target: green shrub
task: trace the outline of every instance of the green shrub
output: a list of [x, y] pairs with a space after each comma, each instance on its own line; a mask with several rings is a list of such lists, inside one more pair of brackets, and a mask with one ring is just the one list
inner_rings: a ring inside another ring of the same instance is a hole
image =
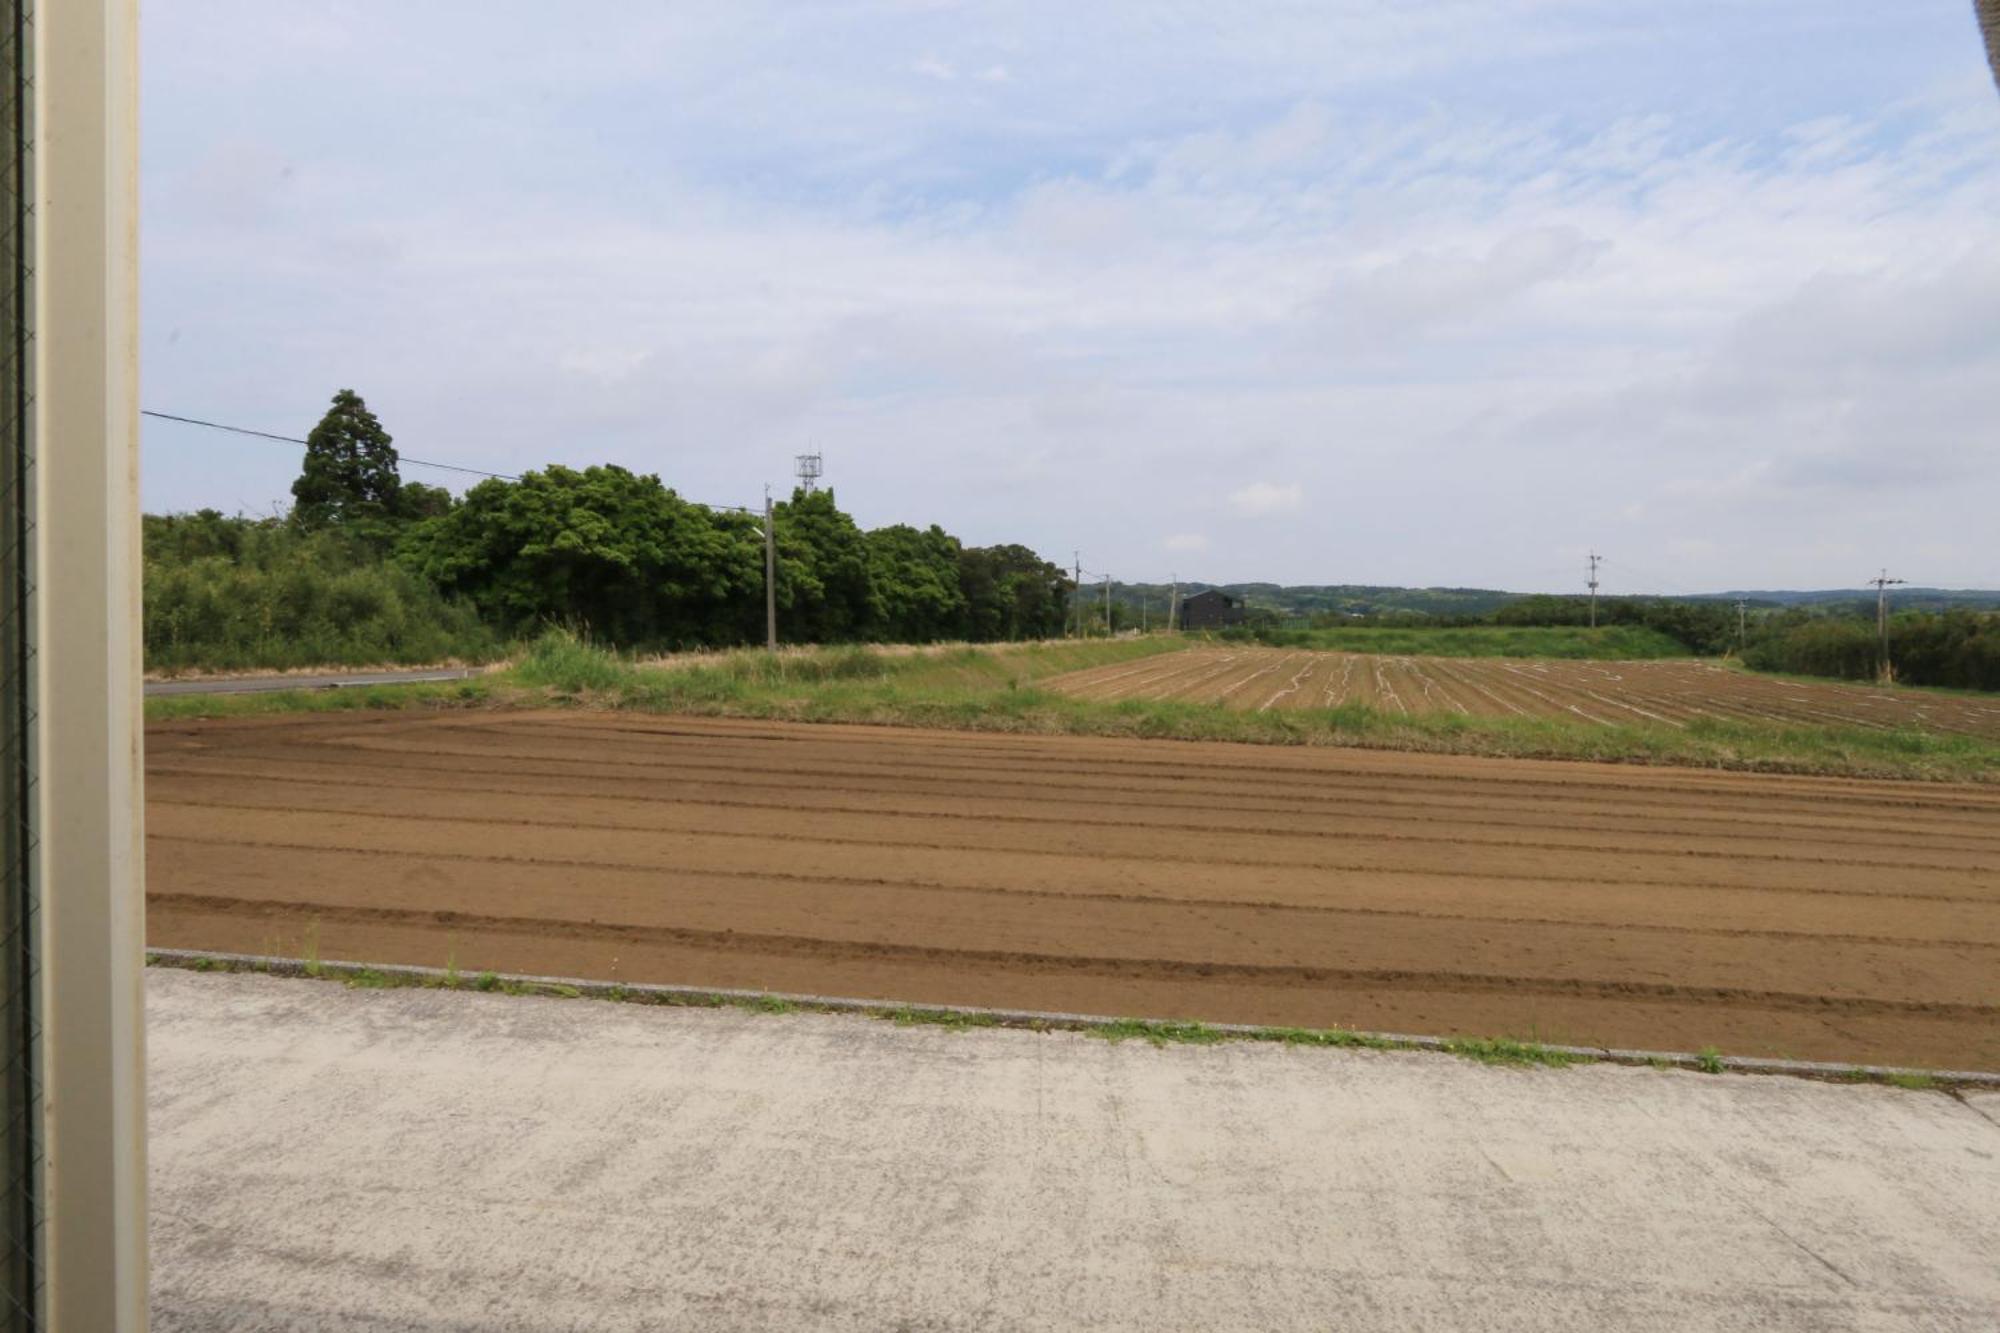
[[628, 683], [635, 674], [634, 669], [610, 650], [593, 643], [585, 636], [573, 630], [557, 628], [546, 632], [532, 643], [516, 664], [515, 673], [523, 683], [573, 693], [589, 690], [610, 690]]
[[[1906, 684], [1990, 691], [2000, 690], [2000, 614], [1955, 610], [1941, 614], [1919, 611], [1900, 613], [1889, 621], [1889, 652], [1896, 679]], [[1879, 673], [1881, 647], [1877, 627], [1871, 619], [1849, 615], [1810, 615], [1794, 613], [1769, 624], [1747, 649], [1745, 663], [1760, 669], [1848, 679], [1871, 679]]]
[[446, 598], [424, 579], [383, 559], [379, 550], [351, 536], [331, 531], [305, 532], [277, 520], [228, 519], [206, 510], [198, 515], [145, 518], [143, 633], [146, 666], [157, 669], [244, 669], [429, 662], [449, 658], [481, 660], [498, 655], [500, 643], [468, 602]]

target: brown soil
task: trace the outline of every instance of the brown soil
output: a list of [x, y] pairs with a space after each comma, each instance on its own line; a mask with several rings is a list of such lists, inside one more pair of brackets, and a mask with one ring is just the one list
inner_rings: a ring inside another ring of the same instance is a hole
[[2000, 1069], [2000, 792], [1986, 789], [1362, 752], [580, 714], [324, 715], [157, 724], [148, 729], [149, 938], [156, 945], [443, 966], [1083, 1012], [1690, 1049], [1712, 1044], [1732, 1053]]
[[1069, 673], [1047, 682], [1047, 688], [1094, 700], [1177, 700], [1256, 710], [1326, 707], [1358, 702], [1388, 713], [1453, 713], [1486, 716], [1557, 717], [1596, 723], [1680, 728], [1698, 717], [1881, 729], [1908, 727], [2000, 739], [2000, 699], [1754, 675], [1695, 660], [1625, 661], [1417, 657], [1240, 647], [1203, 649]]

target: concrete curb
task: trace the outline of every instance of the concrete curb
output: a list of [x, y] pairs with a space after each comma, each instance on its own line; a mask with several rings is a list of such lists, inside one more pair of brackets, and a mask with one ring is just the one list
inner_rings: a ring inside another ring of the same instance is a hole
[[[494, 973], [498, 984], [551, 991], [565, 997], [703, 1007], [769, 1001], [820, 1012], [851, 1013], [880, 1018], [906, 1013], [960, 1017], [997, 1026], [1040, 1029], [1091, 1030], [1131, 1021], [1127, 1016], [1007, 1009], [678, 985], [630, 983], [528, 974]], [[280, 976], [347, 979], [366, 973], [395, 980], [443, 985], [455, 975], [441, 968], [329, 960], [310, 963], [302, 959], [184, 949], [147, 949], [147, 963], [190, 970], [245, 970]], [[1886, 1081], [1897, 1078], [1926, 1079], [1942, 1088], [2000, 1089], [2000, 1073], [1723, 1056], [1716, 1063], [1726, 1072], [1840, 1080]], [[1540, 1051], [1596, 1062], [1701, 1071], [1712, 1066], [1696, 1053], [1535, 1044]], [[1454, 1053], [1454, 1039], [1411, 1034], [1351, 1031], [1355, 1046]], [[1278, 1042], [1284, 1029], [1243, 1024], [1201, 1023], [1202, 1028], [1228, 1039]], [[457, 973], [457, 988], [472, 989], [464, 973]]]

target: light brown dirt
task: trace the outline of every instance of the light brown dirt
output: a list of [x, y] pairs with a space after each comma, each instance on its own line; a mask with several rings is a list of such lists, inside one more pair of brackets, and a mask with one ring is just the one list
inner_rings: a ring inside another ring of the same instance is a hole
[[[148, 730], [149, 939], [158, 945], [665, 982], [1161, 1017], [1483, 1035], [1801, 1057], [2000, 1069], [2000, 792], [1984, 789], [1331, 750], [953, 733], [590, 714], [323, 715], [157, 724]], [[1286, 687], [1296, 665], [1259, 678]]]
[[1485, 716], [1561, 717], [1595, 723], [1682, 728], [1697, 717], [1880, 729], [1906, 727], [2000, 739], [2000, 699], [1834, 682], [1806, 682], [1750, 674], [1695, 660], [1617, 661], [1392, 656], [1252, 647], [1194, 649], [1160, 657], [1069, 673], [1046, 682], [1045, 687], [1077, 697], [1104, 700], [1177, 700], [1256, 710], [1328, 707], [1359, 703], [1390, 713], [1452, 713]]

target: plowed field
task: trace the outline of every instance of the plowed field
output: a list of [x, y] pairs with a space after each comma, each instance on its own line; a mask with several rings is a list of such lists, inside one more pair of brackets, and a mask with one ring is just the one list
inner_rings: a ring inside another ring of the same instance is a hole
[[157, 724], [148, 736], [149, 932], [153, 944], [406, 963], [1116, 1014], [1584, 1041], [1632, 1046], [2000, 1068], [2000, 790], [1317, 749], [989, 735], [595, 714], [354, 715]]
[[1413, 657], [1254, 648], [1199, 649], [1066, 674], [1046, 682], [1046, 687], [1082, 698], [1201, 701], [1239, 709], [1324, 708], [1359, 702], [1387, 712], [1559, 717], [1606, 724], [1684, 726], [1696, 717], [1884, 729], [1908, 727], [2000, 739], [2000, 700], [1838, 683], [1810, 683], [1753, 675], [1694, 660], [1622, 661]]

